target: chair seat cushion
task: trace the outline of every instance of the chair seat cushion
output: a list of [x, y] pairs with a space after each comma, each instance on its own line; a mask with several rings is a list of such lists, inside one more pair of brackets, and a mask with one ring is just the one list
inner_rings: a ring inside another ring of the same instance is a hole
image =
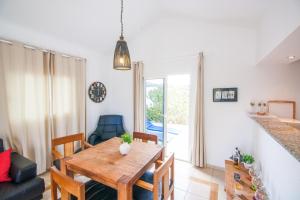
[[[58, 169], [60, 170], [60, 159], [57, 159], [53, 161], [53, 165]], [[73, 153], [77, 153], [81, 151], [81, 148], [79, 148]]]
[[[153, 192], [150, 191], [135, 185], [133, 188], [133, 198], [136, 200], [152, 200], [153, 198]], [[153, 183], [153, 173], [149, 171], [148, 171], [144, 173], [140, 179], [148, 183], [154, 184]], [[161, 185], [159, 189], [159, 194], [162, 194], [161, 193]], [[160, 196], [162, 195], [158, 195]]]
[[53, 165], [59, 170], [60, 170], [60, 159], [57, 159], [53, 161]]
[[[85, 196], [86, 200], [117, 200], [117, 191], [114, 189], [97, 182], [92, 180], [89, 181], [85, 183], [86, 194]], [[77, 198], [73, 196], [71, 196], [71, 200], [77, 200]]]
[[44, 181], [42, 178], [36, 177], [21, 183], [16, 184], [18, 183], [10, 182], [0, 183], [0, 199], [3, 200], [26, 200], [37, 199], [37, 197], [41, 197], [45, 189]]

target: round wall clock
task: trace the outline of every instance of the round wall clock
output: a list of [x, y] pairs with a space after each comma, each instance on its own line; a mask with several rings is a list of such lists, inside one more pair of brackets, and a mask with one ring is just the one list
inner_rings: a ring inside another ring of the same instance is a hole
[[103, 83], [99, 82], [93, 82], [90, 86], [88, 92], [90, 98], [93, 102], [98, 103], [102, 102], [105, 98], [106, 96], [106, 89]]

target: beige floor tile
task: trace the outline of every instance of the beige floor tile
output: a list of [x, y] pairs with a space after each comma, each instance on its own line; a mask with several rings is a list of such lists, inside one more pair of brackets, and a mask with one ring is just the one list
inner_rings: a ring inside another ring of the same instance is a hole
[[188, 176], [177, 176], [175, 172], [175, 182], [174, 184], [175, 188], [185, 191], [187, 191], [188, 187], [189, 187], [190, 181]]
[[209, 198], [202, 197], [194, 194], [188, 193], [187, 193], [185, 197], [185, 200], [209, 200]]
[[187, 192], [179, 189], [177, 189], [175, 188], [174, 192], [175, 196], [174, 194], [175, 198], [173, 199], [178, 200], [184, 200], [186, 193]]
[[200, 196], [204, 198], [208, 198], [207, 199], [211, 196], [210, 195], [211, 186], [207, 184], [203, 184], [192, 181], [190, 184], [188, 189], [188, 193], [190, 193], [194, 195]]
[[214, 169], [213, 171], [212, 182], [217, 183], [219, 185], [218, 194], [218, 199], [221, 200], [225, 200], [226, 198], [226, 192], [224, 191], [225, 185], [224, 179], [225, 177], [225, 172], [221, 170], [218, 170]]

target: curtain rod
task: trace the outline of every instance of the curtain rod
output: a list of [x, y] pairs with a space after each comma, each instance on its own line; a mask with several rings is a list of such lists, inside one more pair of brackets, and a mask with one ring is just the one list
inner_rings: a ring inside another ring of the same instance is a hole
[[[0, 38], [0, 42], [5, 43], [11, 45], [13, 45], [14, 42], [22, 44], [24, 48], [35, 50], [41, 50], [43, 52], [47, 52], [45, 53], [49, 52], [53, 54], [58, 53], [61, 53], [59, 52], [55, 51], [41, 48], [34, 46], [25, 44], [25, 43], [17, 41], [11, 40], [13, 41], [11, 41], [4, 39]], [[73, 57], [77, 60], [86, 60], [86, 58], [82, 58], [78, 56], [73, 56], [68, 54], [62, 53], [61, 54], [61, 56], [66, 58], [70, 58]]]

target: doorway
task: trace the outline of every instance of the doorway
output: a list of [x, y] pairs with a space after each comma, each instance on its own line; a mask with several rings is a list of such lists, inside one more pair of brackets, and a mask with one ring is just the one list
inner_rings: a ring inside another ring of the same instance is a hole
[[145, 79], [145, 132], [157, 135], [159, 140], [159, 144], [165, 145], [167, 154], [170, 152], [175, 152], [175, 158], [181, 160], [190, 161], [190, 150], [189, 146], [190, 130], [189, 126], [190, 124], [190, 75], [183, 74], [179, 75], [170, 75], [165, 78], [155, 79]]

